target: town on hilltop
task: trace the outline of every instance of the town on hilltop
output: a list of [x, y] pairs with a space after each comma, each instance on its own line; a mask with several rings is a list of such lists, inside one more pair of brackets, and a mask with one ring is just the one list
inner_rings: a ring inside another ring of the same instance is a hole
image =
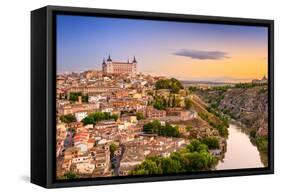
[[[143, 74], [137, 71], [137, 57], [132, 57], [132, 61], [118, 62], [113, 60], [109, 57], [101, 62], [101, 70], [90, 70], [79, 73], [58, 74], [56, 81], [57, 85], [56, 102], [57, 115], [56, 136], [56, 156], [57, 160], [56, 173], [58, 179], [88, 178], [118, 176], [139, 175], [174, 173], [214, 169], [217, 162], [223, 155], [226, 145], [228, 117], [209, 108], [205, 101], [201, 100], [200, 96], [196, 94], [194, 87], [189, 88], [185, 86], [177, 79]], [[266, 78], [262, 81], [254, 80], [253, 83], [263, 84]]]

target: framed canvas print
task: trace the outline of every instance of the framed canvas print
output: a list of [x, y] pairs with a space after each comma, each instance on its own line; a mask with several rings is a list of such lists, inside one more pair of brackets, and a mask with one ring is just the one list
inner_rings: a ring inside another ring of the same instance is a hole
[[157, 13], [98, 9], [48, 6], [31, 12], [31, 182], [47, 188], [172, 180], [265, 174], [273, 174], [273, 31], [273, 20], [249, 19]]

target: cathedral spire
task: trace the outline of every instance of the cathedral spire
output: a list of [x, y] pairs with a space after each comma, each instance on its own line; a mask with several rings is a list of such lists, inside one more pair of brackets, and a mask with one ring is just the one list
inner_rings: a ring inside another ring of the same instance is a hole
[[135, 56], [134, 55], [133, 63], [137, 63]]
[[112, 62], [112, 60], [110, 56], [110, 53], [107, 60], [108, 61]]

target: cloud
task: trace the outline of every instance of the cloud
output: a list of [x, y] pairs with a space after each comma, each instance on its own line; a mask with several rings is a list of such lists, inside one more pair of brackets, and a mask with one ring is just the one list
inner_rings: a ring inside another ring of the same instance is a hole
[[230, 58], [226, 52], [218, 51], [210, 51], [196, 50], [186, 49], [182, 49], [172, 53], [175, 55], [189, 57], [193, 59], [205, 60], [209, 59], [210, 60], [220, 60], [228, 58]]

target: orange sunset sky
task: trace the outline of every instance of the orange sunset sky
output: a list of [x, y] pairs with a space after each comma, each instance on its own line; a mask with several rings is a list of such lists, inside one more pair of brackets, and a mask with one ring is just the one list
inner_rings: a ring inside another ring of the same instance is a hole
[[101, 69], [102, 60], [110, 54], [113, 61], [124, 61], [131, 60], [135, 55], [138, 62], [138, 71], [155, 75], [162, 75], [170, 77], [174, 77], [183, 80], [221, 81], [232, 82], [249, 81], [253, 79], [259, 79], [267, 75], [268, 57], [268, 32], [266, 27], [196, 23], [159, 21], [128, 19], [107, 18], [87, 16], [75, 16], [59, 15], [57, 18], [57, 67], [59, 73], [75, 71], [82, 71], [90, 69]]

